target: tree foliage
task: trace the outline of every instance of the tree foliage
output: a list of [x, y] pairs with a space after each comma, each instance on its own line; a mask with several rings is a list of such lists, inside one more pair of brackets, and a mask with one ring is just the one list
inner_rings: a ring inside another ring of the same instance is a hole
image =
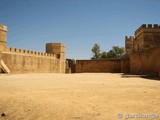
[[100, 46], [98, 44], [94, 44], [94, 45], [92, 49], [93, 57], [90, 59], [100, 59], [101, 55]]
[[101, 52], [100, 47], [98, 44], [94, 44], [93, 49], [92, 47], [93, 57], [90, 59], [120, 59], [124, 54], [124, 48], [122, 47], [117, 46], [113, 46], [112, 49], [107, 52], [103, 51], [104, 52]]
[[106, 59], [107, 57], [107, 52], [103, 51], [101, 54], [101, 58], [100, 56], [101, 59]]
[[124, 53], [124, 48], [122, 47], [117, 46], [113, 46], [112, 48], [108, 53], [108, 58], [116, 59], [120, 59], [123, 55]]

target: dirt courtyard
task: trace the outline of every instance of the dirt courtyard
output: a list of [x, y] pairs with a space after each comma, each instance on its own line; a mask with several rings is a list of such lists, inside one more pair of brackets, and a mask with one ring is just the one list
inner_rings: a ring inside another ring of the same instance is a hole
[[[142, 116], [147, 114], [149, 116], [141, 119], [150, 120], [154, 115], [155, 120], [159, 120], [160, 116], [155, 116], [160, 114], [160, 81], [134, 77], [130, 78], [123, 78], [121, 74], [101, 73], [94, 73], [72, 74], [48, 74], [20, 74], [0, 75], [0, 120], [122, 120], [126, 119], [131, 120], [135, 119], [139, 120]], [[2, 114], [6, 114], [3, 116]]]

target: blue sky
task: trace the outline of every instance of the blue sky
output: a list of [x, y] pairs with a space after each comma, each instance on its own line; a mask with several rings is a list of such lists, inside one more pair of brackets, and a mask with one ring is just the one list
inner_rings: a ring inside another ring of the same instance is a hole
[[93, 47], [94, 43], [98, 43], [101, 47], [101, 51], [107, 51], [115, 45], [124, 46], [124, 37], [130, 35], [134, 35], [134, 31], [143, 23], [148, 24], [160, 24], [160, 0], [0, 0], [0, 24], [8, 25], [8, 40], [7, 38], [8, 47], [13, 47], [27, 49], [31, 50], [45, 52], [45, 44], [49, 42], [63, 42], [66, 46], [66, 57], [74, 59], [89, 59], [92, 55], [91, 48]]

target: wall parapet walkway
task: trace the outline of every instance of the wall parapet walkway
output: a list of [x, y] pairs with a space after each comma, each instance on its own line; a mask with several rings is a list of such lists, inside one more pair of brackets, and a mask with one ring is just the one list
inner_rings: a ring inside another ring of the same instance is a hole
[[16, 48], [6, 48], [6, 50], [4, 52], [16, 54], [20, 54], [34, 56], [47, 57], [52, 57], [57, 58], [59, 57], [55, 54], [52, 54], [48, 53], [40, 52], [29, 50], [20, 49]]
[[[65, 45], [61, 43], [47, 43], [46, 48], [46, 50], [50, 49], [50, 52], [45, 51], [47, 53], [28, 50], [7, 47], [7, 27], [3, 25], [0, 25], [0, 60], [3, 60], [6, 66], [10, 69], [11, 73], [17, 73], [36, 72], [44, 72], [61, 73], [65, 73]], [[4, 72], [2, 68], [2, 66], [0, 63], [0, 73]]]

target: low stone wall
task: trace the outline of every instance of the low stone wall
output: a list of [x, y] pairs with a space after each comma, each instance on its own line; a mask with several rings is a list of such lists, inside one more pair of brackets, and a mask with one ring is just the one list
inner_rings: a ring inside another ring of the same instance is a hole
[[117, 73], [121, 71], [121, 60], [77, 60], [76, 63], [76, 73], [91, 72], [104, 72]]
[[[54, 55], [45, 53], [41, 53], [37, 52], [37, 54], [34, 52], [30, 52], [32, 51], [24, 52], [28, 50], [22, 51], [17, 50], [19, 49], [13, 49], [19, 51], [12, 51], [8, 52], [10, 51], [2, 52], [0, 54], [1, 58], [8, 67], [10, 69], [11, 73], [17, 73], [38, 72], [46, 72], [61, 73], [65, 73], [65, 60], [62, 60], [55, 57]], [[12, 48], [11, 50], [13, 50]]]
[[156, 76], [158, 76], [158, 71], [160, 71], [160, 47], [155, 47], [157, 48], [151, 48], [151, 49], [139, 52], [135, 52], [131, 54], [130, 59], [130, 71], [131, 73], [140, 74], [146, 74]]

